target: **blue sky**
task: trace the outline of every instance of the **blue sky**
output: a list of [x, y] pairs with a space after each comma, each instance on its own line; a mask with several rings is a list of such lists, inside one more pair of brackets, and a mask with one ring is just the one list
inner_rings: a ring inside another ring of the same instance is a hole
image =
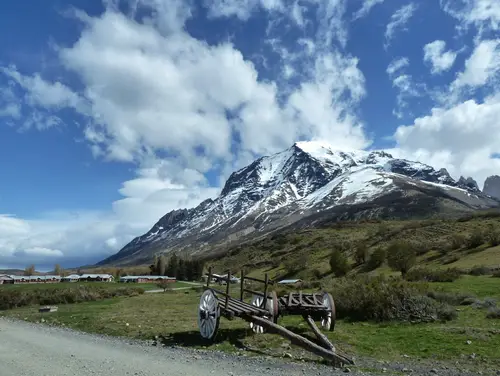
[[58, 262], [68, 266], [93, 262], [114, 253], [135, 236], [147, 230], [161, 215], [175, 208], [189, 207], [217, 194], [230, 172], [251, 162], [255, 157], [280, 151], [298, 140], [323, 139], [342, 149], [386, 149], [395, 155], [447, 168], [455, 179], [462, 175], [475, 177], [481, 187], [486, 176], [500, 173], [500, 4], [494, 0], [427, 1], [369, 0], [239, 0], [190, 1], [170, 0], [44, 1], [24, 0], [0, 3], [0, 160], [0, 266], [23, 266], [32, 262], [43, 268]]

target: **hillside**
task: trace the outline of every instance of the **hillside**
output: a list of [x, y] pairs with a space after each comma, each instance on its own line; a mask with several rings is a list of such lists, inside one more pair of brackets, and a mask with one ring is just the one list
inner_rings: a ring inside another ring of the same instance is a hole
[[[500, 268], [500, 244], [491, 244], [490, 237], [495, 234], [500, 242], [500, 212], [496, 211], [469, 216], [456, 220], [413, 220], [342, 222], [323, 226], [319, 228], [287, 232], [270, 236], [264, 239], [221, 250], [219, 254], [207, 262], [219, 271], [229, 269], [238, 273], [243, 267], [247, 273], [261, 276], [265, 271], [273, 278], [296, 277], [311, 281], [318, 280], [330, 274], [329, 259], [332, 251], [339, 248], [345, 251], [353, 268], [350, 274], [387, 271], [388, 267], [384, 264], [374, 270], [366, 270], [367, 264], [356, 266], [354, 253], [360, 243], [368, 248], [367, 261], [376, 249], [387, 247], [391, 242], [401, 240], [409, 242], [417, 250], [419, 267], [444, 268], [455, 267], [466, 270], [479, 266]], [[471, 234], [482, 234], [477, 244], [470, 244]]]
[[379, 151], [340, 151], [320, 142], [298, 142], [288, 149], [271, 156], [260, 158], [248, 166], [231, 174], [218, 198], [206, 200], [195, 208], [176, 210], [165, 215], [145, 234], [134, 239], [116, 254], [102, 261], [97, 265], [134, 265], [149, 262], [155, 253], [177, 252], [196, 257], [206, 256], [232, 245], [259, 238], [271, 233], [300, 228], [312, 228], [341, 220], [429, 218], [435, 216], [451, 218], [478, 210], [499, 207], [500, 201], [482, 193], [474, 180], [462, 177], [456, 182], [444, 168], [438, 171], [422, 163], [393, 158], [390, 154]]

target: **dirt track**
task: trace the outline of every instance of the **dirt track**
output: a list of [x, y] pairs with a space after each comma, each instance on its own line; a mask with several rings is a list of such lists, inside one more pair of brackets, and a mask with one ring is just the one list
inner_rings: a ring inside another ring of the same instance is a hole
[[[202, 353], [188, 349], [154, 347], [143, 343], [80, 333], [70, 330], [9, 320], [0, 318], [0, 376], [20, 375], [25, 376], [86, 376], [91, 375], [124, 376], [130, 375], [143, 376], [175, 376], [240, 375], [258, 376], [271, 375], [332, 375], [332, 370], [326, 367], [306, 365], [296, 365], [254, 358], [236, 357], [218, 353]], [[337, 370], [338, 374], [343, 374], [342, 370]]]

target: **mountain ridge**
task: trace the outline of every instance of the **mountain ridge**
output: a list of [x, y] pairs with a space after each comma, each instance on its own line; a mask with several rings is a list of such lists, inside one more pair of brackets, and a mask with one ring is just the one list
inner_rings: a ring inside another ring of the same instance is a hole
[[[116, 254], [102, 261], [97, 265], [116, 264], [125, 265], [145, 261], [157, 252], [184, 252], [191, 255], [198, 255], [208, 251], [212, 247], [264, 235], [273, 231], [299, 224], [306, 226], [315, 218], [322, 220], [385, 216], [410, 216], [414, 213], [428, 214], [445, 213], [458, 213], [500, 206], [499, 201], [482, 193], [473, 179], [462, 177], [456, 182], [445, 169], [436, 170], [426, 164], [396, 158], [383, 151], [338, 150], [321, 141], [295, 142], [290, 148], [273, 155], [262, 157], [230, 175], [217, 199], [206, 199], [194, 208], [173, 210], [165, 215], [145, 234], [134, 239]], [[393, 211], [397, 207], [399, 212]]]

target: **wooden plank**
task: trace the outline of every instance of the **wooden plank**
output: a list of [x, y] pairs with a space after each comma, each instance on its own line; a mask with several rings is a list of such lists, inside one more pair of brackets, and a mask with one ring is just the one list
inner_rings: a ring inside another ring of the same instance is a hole
[[349, 364], [354, 364], [354, 361], [345, 356], [320, 346], [305, 338], [271, 321], [255, 316], [248, 316], [244, 319], [255, 323], [264, 327], [270, 331], [274, 332], [290, 340], [294, 344], [306, 349], [307, 350], [328, 360], [332, 361], [336, 364], [340, 365]]
[[308, 324], [312, 330], [316, 335], [324, 347], [332, 351], [332, 352], [336, 352], [336, 350], [334, 346], [324, 334], [319, 330], [311, 316], [307, 315], [308, 316], [303, 316], [304, 319]]

